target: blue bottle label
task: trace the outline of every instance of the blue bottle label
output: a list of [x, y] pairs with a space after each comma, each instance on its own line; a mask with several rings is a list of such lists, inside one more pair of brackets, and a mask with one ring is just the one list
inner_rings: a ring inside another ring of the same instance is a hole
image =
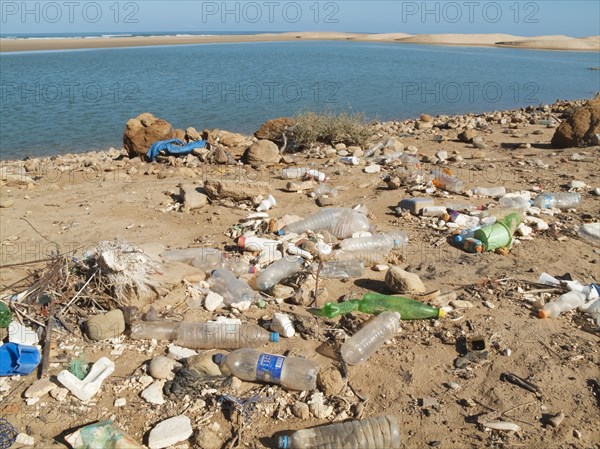
[[264, 353], [259, 356], [257, 365], [256, 378], [263, 381], [273, 383], [280, 383], [282, 368], [286, 357]]

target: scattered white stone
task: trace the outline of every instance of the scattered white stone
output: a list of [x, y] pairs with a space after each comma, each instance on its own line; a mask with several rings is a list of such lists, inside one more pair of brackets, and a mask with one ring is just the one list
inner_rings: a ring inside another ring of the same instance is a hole
[[24, 433], [19, 433], [16, 438], [15, 443], [19, 445], [28, 446], [34, 446], [35, 442], [35, 438], [31, 436]]
[[146, 402], [158, 405], [162, 405], [166, 402], [163, 395], [163, 388], [164, 382], [156, 381], [148, 387], [141, 392], [141, 396]]
[[389, 265], [385, 264], [378, 264], [373, 267], [373, 270], [376, 271], [380, 272], [385, 271], [389, 269]]
[[364, 172], [369, 174], [373, 174], [380, 173], [381, 169], [381, 167], [382, 166], [374, 164], [376, 165], [371, 165], [364, 168]]
[[64, 401], [65, 400], [68, 393], [68, 389], [58, 387], [60, 388], [56, 388], [51, 391], [50, 392], [50, 396], [54, 398], [56, 400], [60, 402]]
[[531, 234], [532, 230], [532, 228], [528, 226], [523, 223], [520, 223], [516, 230], [516, 234], [520, 236], [525, 237]]
[[526, 223], [532, 225], [536, 230], [540, 231], [548, 229], [549, 227], [548, 223], [547, 223], [543, 220], [537, 217], [526, 216], [524, 220], [525, 222]]
[[456, 309], [472, 308], [473, 306], [474, 305], [470, 302], [465, 300], [452, 300], [451, 302], [450, 300], [450, 305]]
[[150, 432], [148, 440], [148, 447], [151, 449], [160, 449], [168, 447], [177, 443], [188, 439], [193, 433], [190, 419], [184, 415], [179, 415], [160, 422]]
[[436, 157], [442, 162], [448, 159], [448, 153], [445, 151], [441, 150], [436, 153]]
[[83, 401], [91, 399], [100, 389], [103, 381], [115, 371], [115, 364], [109, 358], [103, 357], [94, 363], [85, 379], [80, 380], [67, 370], [63, 370], [58, 374], [57, 379], [78, 398]]
[[493, 309], [495, 308], [495, 305], [491, 302], [486, 300], [486, 301], [483, 302], [484, 306], [488, 308]]
[[236, 302], [231, 304], [231, 308], [235, 309], [241, 312], [245, 311], [249, 309], [252, 303], [249, 301], [239, 301], [241, 302]]
[[191, 349], [185, 348], [171, 343], [168, 347], [168, 352], [171, 357], [176, 360], [182, 360], [197, 354], [197, 352]]
[[586, 186], [585, 182], [581, 181], [574, 180], [570, 181], [568, 185], [569, 189], [574, 190], [580, 190], [585, 188]]
[[310, 399], [307, 403], [311, 412], [316, 418], [321, 419], [325, 419], [329, 417], [333, 412], [333, 406], [324, 404], [324, 396], [322, 392], [317, 392], [312, 395]]
[[127, 402], [126, 399], [127, 398], [119, 398], [114, 401], [114, 406], [117, 407], [121, 407], [125, 406]]
[[38, 397], [34, 397], [30, 398], [27, 398], [26, 401], [26, 405], [29, 406], [35, 405], [41, 399]]
[[154, 380], [151, 376], [147, 375], [142, 375], [138, 380], [138, 381], [142, 386], [144, 388], [148, 386], [154, 382]]
[[166, 379], [172, 376], [174, 368], [177, 362], [171, 358], [161, 355], [159, 355], [151, 360], [148, 369], [149, 374], [155, 379]]
[[209, 311], [214, 311], [219, 308], [223, 306], [224, 302], [224, 298], [220, 295], [217, 293], [210, 291], [207, 295], [204, 302], [204, 307]]
[[56, 384], [46, 379], [36, 380], [24, 393], [25, 398], [41, 397], [45, 395], [58, 387]]
[[282, 313], [275, 313], [271, 323], [271, 330], [278, 333], [285, 338], [289, 338], [295, 336], [295, 329], [290, 316], [286, 314]]
[[9, 342], [25, 345], [34, 346], [38, 344], [39, 338], [36, 332], [29, 328], [20, 324], [19, 322], [13, 320], [9, 325], [8, 330], [9, 338]]

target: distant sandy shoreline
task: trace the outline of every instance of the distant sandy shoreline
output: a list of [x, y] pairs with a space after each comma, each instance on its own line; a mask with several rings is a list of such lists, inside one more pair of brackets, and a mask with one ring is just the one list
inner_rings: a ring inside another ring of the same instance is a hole
[[290, 33], [245, 35], [165, 36], [149, 36], [75, 39], [0, 39], [0, 53], [32, 51], [80, 49], [112, 48], [223, 43], [279, 42], [305, 40], [318, 40], [404, 43], [417, 44], [487, 47], [566, 51], [600, 51], [600, 35], [580, 38], [559, 35], [547, 36], [524, 37], [502, 34], [440, 34], [412, 35], [401, 33], [367, 34], [332, 32], [288, 32]]

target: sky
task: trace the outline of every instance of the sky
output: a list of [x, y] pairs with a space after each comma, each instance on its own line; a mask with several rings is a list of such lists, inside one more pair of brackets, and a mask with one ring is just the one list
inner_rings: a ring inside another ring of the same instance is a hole
[[38, 33], [53, 34], [92, 32], [194, 32], [206, 33], [280, 31], [338, 31], [376, 33], [399, 32], [412, 34], [465, 33], [502, 33], [527, 36], [558, 34], [580, 37], [600, 34], [600, 2], [596, 0], [488, 1], [463, 0], [457, 1], [348, 0], [334, 1], [299, 0], [215, 1], [146, 0], [130, 1], [102, 0], [12, 1], [0, 0], [1, 19], [0, 28], [1, 35]]

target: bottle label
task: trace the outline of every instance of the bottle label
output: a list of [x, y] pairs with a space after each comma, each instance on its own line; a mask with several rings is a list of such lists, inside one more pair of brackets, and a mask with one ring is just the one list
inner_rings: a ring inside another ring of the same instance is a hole
[[285, 360], [285, 356], [281, 356], [263, 353], [259, 357], [257, 365], [256, 378], [265, 382], [280, 383], [282, 368]]

